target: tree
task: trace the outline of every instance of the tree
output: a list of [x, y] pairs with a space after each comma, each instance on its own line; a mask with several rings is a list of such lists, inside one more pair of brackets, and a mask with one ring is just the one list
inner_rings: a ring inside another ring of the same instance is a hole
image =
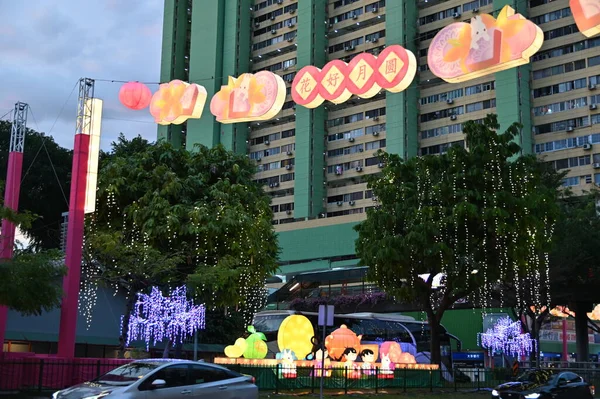
[[600, 284], [600, 254], [597, 250], [600, 246], [600, 217], [598, 205], [599, 194], [596, 190], [579, 196], [575, 196], [568, 193], [562, 197], [559, 203], [561, 211], [555, 231], [554, 246], [550, 256], [552, 283], [553, 303], [560, 305], [568, 305], [575, 315], [578, 361], [587, 362], [589, 353], [588, 336], [588, 321], [587, 313], [591, 312], [594, 303], [600, 302], [600, 295], [597, 288]]
[[[119, 142], [112, 144], [115, 151], [104, 159], [99, 175], [98, 208], [88, 227], [90, 259], [97, 260], [102, 259], [101, 275], [114, 282], [116, 278], [130, 288], [130, 297], [149, 285], [167, 289], [186, 283], [196, 303], [204, 303], [207, 307], [240, 306], [248, 312], [252, 311], [248, 303], [254, 294], [252, 287], [263, 287], [265, 278], [277, 270], [278, 245], [271, 223], [270, 199], [260, 185], [252, 180], [255, 169], [254, 163], [246, 157], [229, 152], [220, 146], [211, 149], [199, 147], [193, 152], [174, 148], [168, 143], [151, 144], [139, 138], [129, 141], [120, 136]], [[157, 263], [164, 265], [155, 269]]]
[[[29, 237], [32, 245], [38, 249], [55, 249], [60, 247], [62, 214], [69, 209], [65, 197], [68, 197], [72, 164], [72, 151], [59, 146], [51, 137], [27, 128], [25, 140], [25, 147], [23, 163], [23, 174], [19, 207], [19, 211], [27, 210], [39, 216], [30, 225], [22, 227]], [[9, 143], [11, 132], [11, 122], [0, 121], [0, 178], [6, 176], [7, 171]]]
[[62, 298], [62, 278], [67, 270], [63, 265], [62, 255], [59, 251], [54, 250], [38, 253], [20, 251], [15, 254], [14, 259], [0, 262], [0, 304], [25, 315], [39, 315], [44, 311], [49, 311], [60, 306]]
[[[522, 156], [511, 162], [521, 149], [513, 140], [519, 133], [519, 126], [515, 123], [503, 134], [495, 133], [499, 126], [495, 115], [488, 115], [482, 123], [466, 122], [464, 129], [469, 150], [454, 145], [446, 154], [411, 158], [405, 161], [395, 154], [379, 153], [384, 166], [382, 173], [368, 180], [378, 205], [369, 210], [365, 221], [355, 227], [359, 234], [355, 247], [362, 264], [370, 266], [369, 277], [389, 294], [419, 303], [427, 315], [431, 333], [431, 361], [440, 364], [440, 323], [445, 311], [460, 299], [467, 298], [485, 308], [490, 304], [492, 293], [500, 281], [516, 281], [517, 298], [523, 297], [523, 286], [519, 281], [533, 281], [535, 302], [540, 306], [549, 300], [540, 294], [539, 288], [547, 279], [546, 253], [549, 249], [551, 229], [557, 213], [556, 188], [545, 185], [546, 166], [532, 156]], [[434, 276], [444, 275], [441, 286], [434, 285]]]

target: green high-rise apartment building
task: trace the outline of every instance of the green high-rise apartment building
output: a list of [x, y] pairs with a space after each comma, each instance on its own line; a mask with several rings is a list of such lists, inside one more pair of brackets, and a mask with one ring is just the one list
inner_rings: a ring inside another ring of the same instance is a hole
[[[374, 152], [379, 148], [408, 157], [445, 152], [450, 145], [465, 145], [461, 125], [467, 120], [479, 120], [489, 113], [497, 113], [503, 128], [516, 121], [524, 125], [518, 141], [525, 153], [536, 153], [559, 169], [570, 169], [564, 184], [578, 190], [600, 183], [600, 115], [596, 106], [600, 101], [600, 37], [587, 39], [578, 31], [570, 11], [568, 0], [451, 0], [447, 1], [369, 0], [165, 0], [165, 10], [161, 80], [181, 79], [206, 86], [210, 99], [231, 76], [263, 70], [279, 73], [288, 84], [288, 96], [282, 112], [270, 121], [258, 123], [219, 124], [206, 108], [201, 119], [188, 121], [186, 125], [159, 127], [158, 137], [192, 150], [196, 143], [211, 146], [221, 143], [229, 149], [246, 154], [257, 162], [259, 171], [255, 177], [272, 197], [273, 222], [281, 240], [281, 274], [355, 266], [357, 262], [354, 251], [355, 225], [366, 217], [366, 210], [375, 204], [364, 177], [380, 171]], [[437, 32], [450, 23], [469, 20], [479, 13], [496, 14], [507, 3], [544, 30], [545, 44], [528, 65], [457, 84], [448, 84], [432, 74], [427, 67], [427, 48]], [[361, 51], [377, 55], [387, 44], [400, 44], [417, 55], [418, 71], [414, 83], [404, 93], [383, 92], [370, 99], [353, 98], [340, 105], [326, 103], [313, 110], [294, 105], [289, 92], [289, 86], [298, 70], [307, 64], [321, 67], [333, 59], [349, 60]]]

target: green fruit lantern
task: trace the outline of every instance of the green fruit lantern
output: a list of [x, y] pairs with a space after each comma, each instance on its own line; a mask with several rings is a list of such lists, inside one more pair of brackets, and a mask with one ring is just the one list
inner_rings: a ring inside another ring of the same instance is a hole
[[251, 334], [246, 340], [247, 346], [243, 354], [244, 358], [251, 359], [264, 359], [268, 352], [268, 348], [266, 343], [266, 339], [265, 335], [261, 332], [257, 332], [253, 326], [249, 326], [248, 330]]

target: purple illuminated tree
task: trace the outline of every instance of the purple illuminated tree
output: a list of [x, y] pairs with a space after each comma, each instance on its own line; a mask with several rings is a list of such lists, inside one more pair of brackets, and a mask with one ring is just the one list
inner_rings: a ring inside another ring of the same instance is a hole
[[169, 296], [164, 296], [159, 288], [153, 286], [150, 294], [138, 293], [138, 299], [130, 316], [126, 344], [136, 340], [142, 340], [146, 342], [147, 350], [151, 343], [154, 345], [167, 339], [167, 347], [172, 343], [180, 344], [185, 339], [193, 335], [198, 330], [205, 329], [205, 305], [194, 305], [192, 301], [187, 299], [186, 287], [182, 286], [174, 289]]
[[479, 341], [482, 347], [488, 350], [490, 354], [497, 352], [501, 352], [507, 355], [516, 356], [524, 356], [528, 355], [535, 350], [536, 341], [530, 337], [529, 333], [523, 333], [520, 321], [513, 321], [509, 317], [505, 317], [498, 320], [496, 324], [485, 332], [478, 334]]

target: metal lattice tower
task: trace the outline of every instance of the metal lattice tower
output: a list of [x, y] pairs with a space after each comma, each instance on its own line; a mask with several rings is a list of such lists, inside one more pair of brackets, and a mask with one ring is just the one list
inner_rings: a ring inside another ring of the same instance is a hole
[[91, 103], [89, 100], [94, 97], [94, 80], [89, 78], [81, 78], [79, 82], [79, 90], [77, 111], [76, 130], [75, 134], [79, 134], [87, 130], [91, 122]]
[[26, 132], [26, 128], [28, 109], [28, 104], [20, 102], [16, 102], [15, 106], [11, 134], [9, 152], [18, 152], [23, 153], [24, 149], [24, 145]]

